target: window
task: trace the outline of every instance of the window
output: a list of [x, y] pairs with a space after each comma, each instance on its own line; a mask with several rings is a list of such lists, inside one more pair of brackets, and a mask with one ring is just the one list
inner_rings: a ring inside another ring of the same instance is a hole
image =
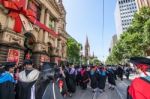
[[41, 7], [37, 7], [37, 12], [36, 17], [37, 15], [37, 20], [40, 21], [41, 9]]
[[28, 8], [29, 9], [31, 9], [35, 14], [36, 12], [36, 17], [39, 22], [40, 20], [40, 14], [41, 16], [40, 12], [41, 14], [41, 9], [40, 5], [39, 5], [33, 1], [29, 1]]

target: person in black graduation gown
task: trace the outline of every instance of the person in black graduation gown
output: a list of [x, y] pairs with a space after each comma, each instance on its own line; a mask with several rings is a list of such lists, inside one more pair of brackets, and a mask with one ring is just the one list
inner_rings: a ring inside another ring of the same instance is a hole
[[35, 83], [38, 78], [39, 74], [39, 71], [33, 68], [33, 65], [31, 60], [25, 60], [24, 64], [25, 68], [25, 70], [19, 73], [19, 78], [18, 82], [16, 86], [16, 99], [31, 99], [31, 88]]
[[80, 81], [81, 85], [80, 83], [82, 89], [85, 89], [83, 90], [87, 89], [87, 85], [89, 81], [89, 76], [87, 70], [86, 71], [87, 67], [85, 66], [83, 66], [81, 72], [80, 71], [81, 79], [81, 83]]
[[116, 85], [114, 73], [113, 69], [110, 67], [109, 67], [107, 71], [108, 81], [109, 85], [109, 89], [115, 90], [114, 89], [114, 88]]
[[67, 68], [66, 77], [66, 82], [68, 90], [70, 96], [72, 96], [72, 93], [75, 93], [76, 89], [76, 72], [74, 67], [75, 66], [71, 64], [69, 68]]
[[75, 68], [77, 73], [76, 78], [76, 85], [79, 86], [81, 81], [81, 76], [80, 72], [81, 70], [80, 66], [76, 66], [76, 68]]
[[5, 68], [8, 70], [6, 71], [5, 72], [4, 65], [0, 65], [0, 99], [15, 99], [15, 81], [13, 77], [13, 74], [9, 72], [13, 72], [15, 64], [16, 63], [8, 62], [6, 63], [5, 64]]
[[54, 66], [50, 65], [50, 64], [46, 62], [44, 63], [43, 64], [43, 65], [41, 69], [41, 72], [38, 79], [35, 84], [32, 88], [33, 91], [35, 90], [35, 92], [32, 92], [34, 94], [35, 93], [34, 97], [30, 98], [33, 99], [63, 99], [63, 97], [60, 92], [57, 84], [56, 83], [54, 76], [55, 74], [56, 76]]
[[93, 92], [95, 92], [97, 87], [98, 87], [97, 73], [96, 71], [97, 69], [95, 66], [91, 66], [90, 77], [91, 87], [93, 90]]
[[67, 87], [65, 79], [66, 75], [65, 77], [64, 71], [62, 67], [57, 67], [55, 70], [55, 77], [56, 83], [58, 86], [61, 93], [64, 97], [67, 95]]
[[117, 70], [118, 76], [122, 81], [123, 79], [123, 75], [124, 71], [120, 65]]
[[98, 71], [97, 70], [98, 74], [98, 78], [97, 76], [98, 83], [98, 87], [100, 90], [100, 92], [104, 92], [105, 90], [104, 91], [105, 87], [106, 79], [107, 78], [106, 71], [104, 67], [100, 67]]

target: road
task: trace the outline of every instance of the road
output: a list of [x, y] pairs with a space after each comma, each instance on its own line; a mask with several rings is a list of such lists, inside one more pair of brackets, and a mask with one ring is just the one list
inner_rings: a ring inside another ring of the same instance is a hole
[[113, 90], [108, 89], [108, 85], [106, 83], [106, 87], [105, 92], [101, 93], [97, 91], [96, 93], [93, 93], [91, 89], [91, 88], [86, 89], [88, 90], [83, 90], [78, 87], [76, 92], [75, 95], [74, 93], [72, 97], [68, 97], [65, 99], [126, 99], [126, 96], [127, 88], [130, 83], [130, 81], [125, 79], [123, 81], [119, 80], [116, 81], [117, 85], [115, 89], [116, 90], [111, 91]]

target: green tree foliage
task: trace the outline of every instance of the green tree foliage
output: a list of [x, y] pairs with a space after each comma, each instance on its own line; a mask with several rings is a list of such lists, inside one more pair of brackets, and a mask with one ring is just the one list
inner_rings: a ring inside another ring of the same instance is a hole
[[96, 65], [100, 65], [101, 63], [101, 62], [97, 57], [93, 57], [89, 59], [89, 64]]
[[80, 60], [80, 51], [82, 48], [81, 44], [80, 44], [75, 40], [73, 38], [69, 38], [67, 41], [67, 57], [69, 62], [79, 64]]
[[131, 25], [127, 30], [127, 31], [122, 34], [121, 37], [117, 43], [113, 48], [111, 53], [108, 57], [106, 61], [107, 64], [115, 64], [122, 63], [124, 60], [134, 56], [144, 56], [146, 55], [145, 51], [149, 48], [150, 42], [150, 8], [146, 7], [142, 8], [139, 12], [134, 15], [134, 17], [133, 21]]

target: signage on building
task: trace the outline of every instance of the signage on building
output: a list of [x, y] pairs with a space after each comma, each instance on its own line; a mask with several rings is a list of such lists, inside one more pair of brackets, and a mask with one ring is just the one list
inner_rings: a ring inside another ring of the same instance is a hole
[[50, 62], [50, 58], [49, 57], [45, 55], [41, 55], [40, 61], [43, 62]]
[[10, 62], [16, 62], [18, 64], [19, 63], [20, 51], [13, 49], [9, 49], [7, 61]]
[[20, 17], [20, 18], [24, 27], [25, 30], [28, 31], [33, 30], [33, 26], [32, 25], [24, 15], [20, 14], [19, 13]]

